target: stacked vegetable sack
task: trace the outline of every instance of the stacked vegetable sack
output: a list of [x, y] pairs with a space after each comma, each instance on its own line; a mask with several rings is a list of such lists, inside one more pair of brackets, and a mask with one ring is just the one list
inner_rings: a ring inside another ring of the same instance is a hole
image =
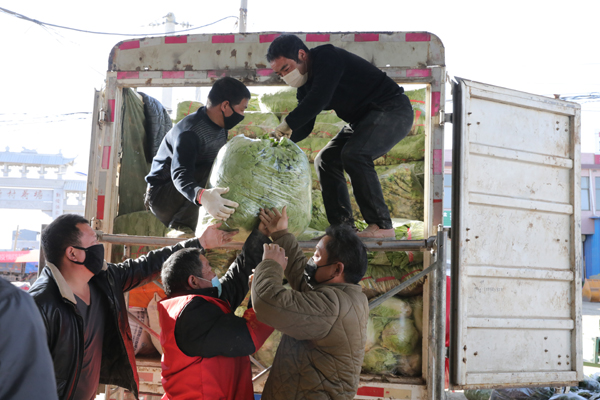
[[577, 384], [578, 386], [563, 388], [559, 391], [554, 388], [546, 387], [515, 388], [505, 389], [483, 389], [465, 390], [464, 394], [467, 400], [519, 400], [523, 399], [544, 400], [600, 400], [600, 373], [594, 373]]
[[[415, 113], [415, 122], [409, 135], [385, 155], [375, 161], [385, 199], [392, 217], [397, 240], [423, 239], [424, 184], [425, 112], [425, 89], [406, 92], [411, 99]], [[364, 373], [411, 376], [421, 376], [423, 303], [422, 294], [422, 280], [403, 290], [398, 297], [394, 297], [373, 310], [369, 317], [367, 345], [363, 369]], [[371, 298], [383, 293], [413, 276], [423, 269], [423, 255], [419, 252], [369, 252], [369, 265], [367, 273], [361, 284], [366, 295]], [[319, 113], [312, 133], [298, 144], [311, 163], [312, 183], [312, 218], [308, 229], [297, 238], [303, 241], [320, 235], [328, 225], [320, 188], [313, 164], [316, 155], [341, 129], [345, 124], [333, 111]], [[259, 138], [273, 131], [282, 118], [297, 106], [296, 90], [284, 90], [274, 94], [261, 96], [261, 101], [270, 112], [246, 112], [244, 121], [229, 131], [229, 140], [240, 133], [251, 138]], [[281, 336], [279, 332], [275, 332], [254, 356], [265, 366], [271, 365]], [[358, 226], [362, 228], [366, 226], [352, 193], [352, 187], [348, 180], [354, 216]], [[220, 251], [224, 267], [234, 256], [231, 252]], [[214, 266], [219, 265], [218, 250], [213, 253]]]

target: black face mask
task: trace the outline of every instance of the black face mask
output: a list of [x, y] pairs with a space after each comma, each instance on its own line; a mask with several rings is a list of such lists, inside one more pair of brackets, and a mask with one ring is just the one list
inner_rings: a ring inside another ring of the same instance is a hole
[[86, 252], [86, 259], [82, 262], [72, 261], [77, 264], [83, 265], [96, 276], [102, 269], [104, 262], [104, 248], [103, 244], [98, 244], [85, 248], [77, 246], [71, 246], [75, 248], [82, 250]]
[[231, 109], [233, 113], [230, 117], [225, 116], [224, 112], [222, 111], [223, 116], [224, 120], [224, 128], [227, 130], [231, 129], [241, 122], [245, 117], [244, 116], [244, 115], [238, 113], [230, 106]]
[[316, 265], [316, 264], [312, 257], [307, 263], [305, 267], [304, 274], [304, 278], [309, 287], [312, 289], [318, 284], [325, 283], [334, 278], [334, 276], [322, 282], [318, 282], [316, 279], [316, 273], [318, 269], [332, 265], [336, 263], [336, 262], [320, 266]]

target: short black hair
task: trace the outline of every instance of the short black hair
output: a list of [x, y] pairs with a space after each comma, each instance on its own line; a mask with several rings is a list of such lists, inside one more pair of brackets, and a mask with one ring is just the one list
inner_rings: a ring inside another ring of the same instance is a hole
[[301, 39], [295, 35], [286, 34], [276, 37], [270, 45], [267, 52], [266, 57], [269, 63], [278, 58], [283, 57], [294, 60], [295, 62], [299, 62], [298, 56], [299, 50], [310, 51]]
[[367, 249], [352, 227], [346, 224], [340, 225], [332, 225], [326, 229], [326, 236], [331, 237], [326, 246], [328, 258], [327, 263], [340, 262], [344, 263], [344, 280], [348, 283], [352, 283], [357, 284], [363, 277], [366, 272], [368, 264], [367, 253]]
[[169, 296], [174, 293], [183, 292], [188, 288], [187, 283], [187, 278], [191, 275], [202, 277], [202, 264], [198, 256], [205, 254], [203, 250], [198, 248], [184, 248], [172, 254], [163, 264], [161, 272], [161, 278], [164, 288], [165, 294]]
[[214, 106], [220, 104], [225, 101], [229, 101], [230, 105], [233, 106], [240, 104], [243, 99], [250, 99], [251, 95], [249, 90], [243, 83], [236, 79], [231, 77], [222, 77], [214, 83], [208, 95], [208, 99], [211, 105]]
[[89, 224], [88, 220], [81, 216], [76, 214], [64, 214], [59, 216], [42, 231], [41, 238], [41, 244], [46, 260], [51, 263], [60, 268], [62, 259], [66, 249], [70, 246], [81, 246], [80, 238], [82, 233], [77, 225], [81, 223]]

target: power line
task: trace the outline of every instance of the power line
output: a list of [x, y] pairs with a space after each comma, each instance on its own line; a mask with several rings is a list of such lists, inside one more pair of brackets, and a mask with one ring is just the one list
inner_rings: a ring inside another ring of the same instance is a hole
[[[19, 13], [14, 12], [0, 7], [0, 11], [4, 12], [8, 14], [17, 18], [32, 22], [39, 25], [43, 27], [49, 26], [57, 28], [65, 29], [84, 33], [104, 35], [121, 36], [135, 36], [137, 37], [142, 36], [163, 35], [165, 32], [157, 33], [147, 33], [133, 34], [111, 33], [105, 32], [91, 31], [68, 27], [44, 22], [28, 17]], [[185, 32], [200, 29], [209, 26], [213, 25], [226, 19], [232, 18], [239, 19], [237, 16], [228, 16], [218, 20], [205, 25], [200, 26], [182, 30], [171, 32], [169, 34]]]

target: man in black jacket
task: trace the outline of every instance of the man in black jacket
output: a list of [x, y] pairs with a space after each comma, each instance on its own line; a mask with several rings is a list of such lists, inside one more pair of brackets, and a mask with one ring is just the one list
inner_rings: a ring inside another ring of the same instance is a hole
[[272, 328], [258, 321], [252, 308], [247, 309], [242, 318], [233, 314], [248, 291], [251, 272], [262, 259], [263, 245], [271, 242], [266, 235], [255, 229], [245, 242], [241, 252], [223, 277], [219, 279], [200, 250], [196, 249], [183, 249], [173, 254], [164, 264], [161, 275], [167, 297], [158, 303], [158, 307], [161, 330], [161, 343], [163, 348], [162, 373], [163, 389], [170, 400], [197, 398], [216, 399], [246, 399], [254, 397], [249, 356], [257, 351], [272, 332]]
[[28, 400], [43, 397], [44, 399], [53, 400], [57, 399], [52, 360], [47, 346], [44, 325], [38, 309], [31, 297], [23, 290], [0, 277], [0, 399], [21, 400]]
[[208, 104], [183, 119], [169, 131], [163, 139], [157, 153], [153, 159], [150, 173], [144, 178], [148, 184], [146, 196], [146, 205], [164, 225], [192, 237], [197, 225], [200, 205], [213, 217], [218, 220], [226, 220], [235, 210], [238, 204], [232, 201], [222, 198], [221, 195], [228, 192], [228, 188], [218, 188], [205, 189], [212, 165], [220, 149], [227, 141], [227, 131], [242, 121], [251, 95], [249, 91], [243, 83], [231, 77], [224, 77], [214, 83], [208, 96]]
[[320, 181], [326, 213], [331, 225], [344, 224], [355, 226], [344, 171], [349, 175], [357, 203], [368, 227], [357, 235], [366, 238], [395, 238], [390, 216], [374, 166], [373, 161], [386, 153], [409, 133], [414, 117], [411, 104], [403, 89], [383, 72], [362, 58], [343, 49], [329, 45], [322, 45], [309, 50], [299, 37], [292, 35], [283, 35], [276, 38], [268, 49], [267, 58], [272, 68], [288, 85], [298, 88], [297, 97], [299, 104], [282, 122], [276, 130], [276, 137], [290, 137], [292, 141], [299, 142], [311, 133], [317, 115], [323, 110], [334, 110], [340, 118], [349, 123], [320, 151], [315, 160], [315, 168]]
[[232, 234], [217, 230], [216, 225], [209, 227], [199, 239], [191, 239], [173, 246], [153, 251], [135, 260], [130, 259], [120, 264], [109, 264], [104, 259], [104, 248], [86, 219], [78, 215], [66, 214], [54, 220], [42, 233], [41, 241], [47, 262], [40, 276], [30, 290], [42, 316], [46, 329], [48, 345], [53, 361], [59, 400], [88, 400], [94, 398], [99, 383], [116, 385], [128, 389], [137, 397], [138, 393], [138, 379], [126, 306], [123, 293], [133, 288], [147, 283], [156, 278], [160, 272], [163, 262], [174, 252], [185, 247], [214, 247], [231, 240]]

